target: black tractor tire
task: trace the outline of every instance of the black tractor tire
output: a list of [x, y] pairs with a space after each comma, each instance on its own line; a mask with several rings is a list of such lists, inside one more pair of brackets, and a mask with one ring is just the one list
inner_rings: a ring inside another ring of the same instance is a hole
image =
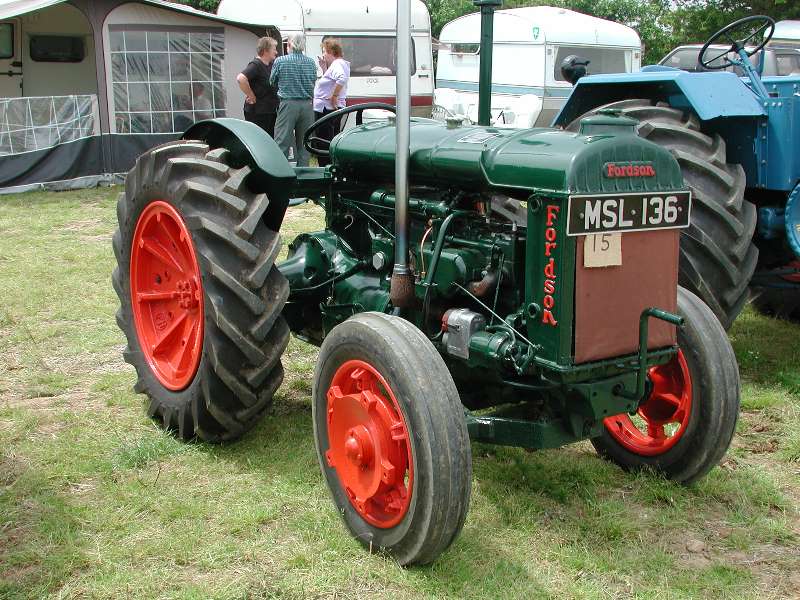
[[[800, 323], [800, 290], [793, 288], [777, 288], [756, 288], [752, 290], [752, 305], [758, 312], [764, 315], [798, 323]], [[785, 286], [788, 283], [782, 282]]]
[[608, 430], [615, 425], [615, 417], [608, 418], [602, 435], [592, 439], [592, 443], [601, 456], [614, 462], [626, 470], [652, 469], [677, 482], [689, 484], [702, 477], [721, 461], [731, 442], [738, 418], [740, 398], [740, 379], [735, 355], [725, 332], [707, 305], [691, 292], [679, 286], [678, 311], [685, 319], [685, 326], [678, 329], [678, 343], [688, 368], [691, 386], [691, 404], [685, 429], [675, 444], [664, 452], [653, 456], [646, 456], [632, 451], [619, 442]]
[[[227, 165], [227, 149], [210, 150], [203, 142], [177, 141], [154, 148], [140, 157], [126, 178], [126, 189], [117, 202], [118, 229], [112, 238], [117, 264], [112, 281], [121, 303], [115, 319], [128, 340], [123, 358], [137, 370], [136, 391], [149, 397], [148, 415], [184, 441], [196, 437], [212, 443], [236, 439], [255, 425], [272, 403], [272, 397], [284, 378], [280, 359], [289, 341], [289, 330], [280, 313], [289, 295], [288, 282], [273, 264], [282, 244], [278, 233], [267, 228], [261, 218], [269, 203], [267, 195], [249, 192], [245, 183], [250, 168], [233, 169]], [[202, 314], [195, 318], [204, 325], [196, 372], [183, 389], [167, 389], [151, 367], [138, 336], [132, 303], [131, 261], [133, 240], [140, 217], [149, 204], [160, 201], [176, 209], [189, 231], [202, 282]]]
[[752, 241], [757, 219], [755, 205], [743, 199], [747, 180], [741, 165], [726, 163], [726, 143], [720, 135], [703, 133], [699, 119], [693, 114], [644, 99], [632, 99], [611, 103], [594, 109], [569, 124], [566, 130], [578, 132], [581, 119], [603, 109], [619, 109], [622, 115], [638, 120], [638, 135], [669, 150], [678, 161], [686, 184], [691, 190], [693, 203], [690, 226], [681, 232], [679, 283], [698, 295], [715, 313], [727, 331], [748, 301], [748, 285], [758, 262], [758, 250]]
[[[443, 360], [430, 341], [415, 327], [400, 317], [370, 312], [356, 315], [333, 329], [323, 342], [314, 374], [312, 411], [317, 452], [321, 468], [336, 506], [353, 536], [369, 550], [386, 552], [402, 565], [431, 563], [452, 543], [462, 529], [469, 506], [472, 469], [470, 443], [463, 409], [453, 380]], [[374, 526], [363, 517], [345, 490], [348, 480], [329, 462], [330, 430], [335, 428], [336, 411], [346, 410], [340, 404], [329, 404], [328, 397], [333, 379], [354, 360], [367, 362], [385, 381], [385, 387], [394, 397], [405, 425], [405, 439], [410, 451], [413, 480], [405, 514], [398, 510], [396, 525]]]

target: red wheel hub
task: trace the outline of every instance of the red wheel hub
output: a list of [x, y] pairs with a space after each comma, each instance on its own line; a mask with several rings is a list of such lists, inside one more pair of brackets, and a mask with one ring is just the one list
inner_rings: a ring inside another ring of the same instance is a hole
[[649, 378], [654, 388], [646, 400], [642, 402], [634, 418], [626, 414], [615, 415], [604, 420], [604, 425], [611, 436], [624, 447], [633, 453], [645, 456], [660, 455], [673, 447], [685, 432], [691, 414], [692, 390], [691, 376], [683, 353], [679, 350], [677, 355], [667, 364], [654, 367], [649, 370]]
[[190, 234], [183, 220], [174, 207], [163, 201], [154, 201], [148, 205], [140, 215], [133, 237], [130, 267], [130, 281], [132, 312], [141, 349], [153, 373], [166, 388], [176, 391], [186, 388], [196, 373], [201, 358], [203, 341], [203, 293], [200, 271]]
[[334, 469], [342, 486], [355, 509], [371, 525], [381, 528], [389, 528], [398, 524], [409, 508], [413, 485], [413, 462], [408, 431], [396, 397], [385, 380], [376, 369], [364, 361], [351, 360], [340, 366], [334, 375], [327, 393], [327, 422], [329, 449], [326, 453], [327, 464]]

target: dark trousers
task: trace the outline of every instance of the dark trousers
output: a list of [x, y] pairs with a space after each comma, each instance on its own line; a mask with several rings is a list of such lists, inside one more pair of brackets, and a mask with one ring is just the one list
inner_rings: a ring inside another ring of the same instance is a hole
[[275, 138], [275, 125], [277, 116], [275, 113], [259, 114], [255, 114], [244, 112], [245, 120], [256, 124], [266, 131], [271, 137]]
[[[315, 134], [318, 137], [329, 141], [340, 132], [341, 118], [332, 119], [332, 120], [320, 127]], [[314, 111], [315, 120], [318, 120], [324, 116], [329, 114], [335, 111], [326, 108], [321, 112]], [[328, 157], [319, 156], [317, 157], [319, 166], [325, 166], [331, 163]]]

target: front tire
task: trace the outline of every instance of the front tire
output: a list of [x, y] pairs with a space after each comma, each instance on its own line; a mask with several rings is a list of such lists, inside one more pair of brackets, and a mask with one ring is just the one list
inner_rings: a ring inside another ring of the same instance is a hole
[[332, 497], [352, 535], [369, 550], [385, 550], [402, 565], [430, 563], [452, 543], [464, 524], [469, 504], [471, 471], [470, 445], [462, 406], [450, 373], [432, 343], [415, 327], [401, 318], [377, 313], [361, 313], [334, 328], [322, 343], [314, 377], [313, 394], [313, 422], [318, 458]]
[[690, 227], [681, 231], [679, 283], [699, 296], [714, 312], [727, 331], [748, 300], [748, 286], [757, 265], [758, 250], [752, 241], [757, 219], [755, 206], [744, 199], [746, 177], [741, 165], [726, 163], [726, 141], [718, 134], [708, 135], [701, 131], [700, 122], [695, 115], [671, 107], [663, 103], [654, 104], [647, 99], [631, 99], [608, 104], [592, 110], [570, 123], [566, 130], [578, 132], [581, 119], [603, 109], [618, 109], [622, 115], [638, 120], [637, 135], [668, 149], [678, 161], [686, 184], [692, 191], [693, 206]]
[[678, 311], [686, 320], [686, 325], [678, 330], [679, 354], [670, 363], [650, 369], [651, 393], [641, 404], [636, 416], [621, 414], [604, 419], [604, 433], [591, 441], [599, 454], [628, 470], [651, 468], [676, 481], [689, 484], [703, 476], [720, 461], [729, 447], [737, 422], [740, 398], [740, 382], [736, 359], [726, 334], [709, 308], [695, 294], [678, 287]]
[[167, 143], [141, 156], [127, 177], [126, 190], [117, 203], [119, 227], [112, 240], [117, 263], [112, 280], [121, 304], [116, 321], [128, 339], [123, 358], [137, 369], [135, 390], [150, 397], [148, 414], [181, 438], [218, 442], [236, 439], [255, 425], [270, 405], [284, 375], [280, 358], [289, 341], [289, 329], [280, 314], [288, 296], [288, 283], [273, 264], [280, 247], [280, 237], [260, 220], [270, 200], [263, 194], [252, 194], [244, 184], [250, 168], [234, 169], [226, 164], [227, 150], [210, 150], [206, 144], [191, 141]]

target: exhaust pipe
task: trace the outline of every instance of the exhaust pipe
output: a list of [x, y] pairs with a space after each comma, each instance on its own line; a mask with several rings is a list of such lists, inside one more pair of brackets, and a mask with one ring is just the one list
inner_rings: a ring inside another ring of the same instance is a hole
[[491, 118], [492, 59], [493, 49], [493, 21], [494, 11], [502, 5], [502, 0], [474, 0], [474, 5], [480, 9], [481, 17], [480, 55], [479, 72], [479, 95], [478, 124], [482, 126], [489, 126]]
[[395, 171], [395, 261], [391, 279], [390, 296], [393, 306], [401, 308], [411, 306], [415, 301], [414, 286], [414, 276], [409, 266], [408, 179], [408, 166], [410, 150], [410, 128], [411, 26], [411, 0], [397, 0], [397, 61], [396, 84], [396, 148]]

